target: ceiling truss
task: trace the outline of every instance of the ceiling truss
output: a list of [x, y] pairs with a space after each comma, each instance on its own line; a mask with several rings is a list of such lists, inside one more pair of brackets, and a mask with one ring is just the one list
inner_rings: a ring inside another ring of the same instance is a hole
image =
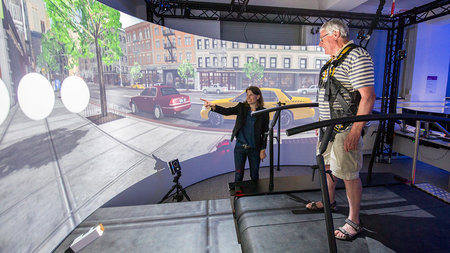
[[[365, 29], [369, 29], [377, 16], [373, 14], [330, 11], [273, 7], [248, 5], [249, 0], [231, 0], [230, 4], [198, 2], [185, 0], [145, 0], [147, 7], [147, 20], [160, 25], [164, 25], [164, 18], [178, 18], [208, 20], [245, 22], [308, 25], [319, 26], [335, 17], [348, 23], [349, 27]], [[405, 26], [421, 22], [449, 14], [450, 4], [450, 0], [438, 0], [430, 3], [390, 17], [386, 15], [381, 15], [374, 29], [383, 30], [388, 30], [393, 29], [393, 23], [395, 23], [400, 19], [404, 19]]]
[[433, 1], [428, 4], [414, 8], [406, 12], [396, 15], [395, 20], [404, 19], [404, 25], [406, 26], [422, 22], [450, 14], [450, 0], [443, 0], [439, 1]]
[[[361, 28], [369, 28], [376, 15], [370, 14], [329, 11], [324, 11], [304, 9], [300, 9], [273, 7], [248, 5], [248, 0], [232, 0], [230, 4], [196, 2], [181, 0], [168, 1], [160, 0], [146, 0], [147, 8], [147, 20], [160, 25], [164, 25], [164, 18], [182, 18], [208, 20], [245, 22], [266, 23], [305, 25], [311, 25], [320, 26], [325, 22], [335, 18], [343, 19], [350, 27]], [[381, 16], [375, 29], [390, 29], [392, 20], [387, 16]]]

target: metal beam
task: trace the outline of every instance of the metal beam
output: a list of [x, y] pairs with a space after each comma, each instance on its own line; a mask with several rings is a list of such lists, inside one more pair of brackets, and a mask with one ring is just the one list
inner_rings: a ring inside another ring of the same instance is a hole
[[[400, 52], [402, 51], [404, 31], [404, 17], [401, 17], [398, 22], [393, 23], [393, 29], [388, 31], [387, 40], [385, 65], [384, 74], [383, 90], [381, 108], [381, 113], [385, 114], [390, 113], [396, 113], [400, 71], [400, 65], [403, 58], [401, 57]], [[384, 159], [383, 155], [387, 155], [387, 163], [391, 162], [393, 138], [394, 127], [394, 123], [393, 119], [388, 121], [380, 121], [381, 139], [378, 149], [378, 154], [382, 157], [379, 157], [380, 161]]]
[[[381, 113], [395, 113], [397, 108], [397, 102], [400, 73], [400, 66], [402, 59], [400, 52], [402, 52], [404, 31], [405, 27], [450, 14], [450, 0], [437, 0], [425, 5], [414, 8], [406, 12], [395, 15], [392, 21], [392, 29], [388, 30], [384, 75], [383, 90], [381, 108]], [[377, 149], [377, 157], [378, 161], [384, 161], [391, 162], [393, 139], [394, 122], [391, 120], [389, 121], [381, 121], [381, 137], [379, 145]]]
[[403, 13], [398, 14], [394, 16], [394, 21], [397, 21], [404, 18], [404, 26], [412, 25], [439, 17], [444, 16], [450, 14], [450, 0], [437, 0], [421, 6], [412, 9]]
[[[239, 14], [238, 17], [240, 17], [241, 16], [243, 12], [245, 12], [248, 5], [249, 0], [232, 0], [231, 5], [231, 10], [238, 10]], [[236, 3], [237, 1], [237, 5]]]
[[[365, 29], [369, 28], [376, 15], [372, 14], [343, 12], [288, 8], [248, 5], [248, 0], [237, 0], [231, 2], [231, 4], [179, 1], [146, 0], [147, 3], [148, 21], [162, 25], [164, 25], [164, 18], [183, 18], [207, 20], [247, 22], [284, 24], [309, 25], [314, 25], [319, 26], [335, 17], [343, 20], [348, 23], [349, 27]], [[379, 18], [379, 21], [375, 29], [390, 29], [392, 20], [389, 16], [384, 15]], [[189, 15], [185, 15], [187, 10], [189, 10]], [[236, 5], [237, 1], [240, 4]], [[233, 7], [238, 6], [239, 8]]]
[[[369, 29], [376, 16], [375, 14], [358, 13], [334, 11], [330, 11], [290, 8], [275, 7], [248, 5], [249, 0], [232, 0], [229, 4], [191, 1], [183, 0], [145, 0], [147, 5], [147, 20], [157, 24], [164, 25], [164, 18], [181, 18], [207, 20], [245, 22], [288, 24], [305, 25], [315, 25], [319, 26], [335, 17], [341, 19], [353, 28]], [[437, 0], [425, 5], [417, 7], [405, 12], [398, 14], [391, 18], [386, 15], [381, 15], [374, 29], [381, 30], [388, 30], [393, 29], [391, 23], [403, 19], [404, 21], [404, 26], [407, 26], [450, 14], [450, 0]]]

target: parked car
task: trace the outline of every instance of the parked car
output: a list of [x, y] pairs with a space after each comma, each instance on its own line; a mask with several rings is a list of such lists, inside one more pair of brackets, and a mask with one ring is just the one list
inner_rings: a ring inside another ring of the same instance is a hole
[[316, 94], [318, 89], [318, 86], [316, 85], [312, 85], [308, 87], [300, 88], [298, 89], [297, 92], [302, 95], [311, 94]]
[[[311, 99], [303, 97], [293, 97], [288, 94], [284, 91], [280, 89], [274, 88], [260, 88], [264, 99], [265, 108], [269, 108], [277, 106], [276, 104], [279, 102], [285, 103], [287, 105], [291, 104], [306, 103], [311, 103]], [[280, 118], [282, 127], [288, 127], [295, 120], [313, 117], [315, 114], [314, 108], [294, 108], [296, 109], [283, 110]], [[223, 123], [224, 119], [236, 119], [236, 115], [224, 116], [219, 114], [211, 111], [210, 108], [202, 108], [200, 114], [203, 119], [209, 119], [210, 124], [215, 127], [220, 127]], [[246, 94], [247, 93], [243, 92], [237, 96], [233, 98], [229, 98], [216, 100], [211, 102], [217, 105], [224, 107], [230, 107], [234, 106], [239, 102], [244, 102], [246, 99]], [[274, 113], [270, 113], [270, 119], [272, 119]]]
[[145, 86], [142, 84], [136, 83], [132, 85], [131, 84], [131, 88], [136, 89], [145, 89]]
[[218, 94], [228, 92], [228, 88], [225, 86], [221, 86], [220, 84], [216, 83], [217, 84], [213, 84], [207, 87], [203, 87], [203, 93], [216, 93]]
[[146, 88], [137, 96], [131, 97], [129, 104], [133, 113], [137, 114], [136, 113], [141, 111], [153, 113], [155, 119], [159, 119], [163, 117], [167, 114], [172, 114], [183, 111], [188, 110], [191, 106], [191, 104], [189, 96], [180, 94], [175, 88], [167, 86], [151, 86], [153, 87]]

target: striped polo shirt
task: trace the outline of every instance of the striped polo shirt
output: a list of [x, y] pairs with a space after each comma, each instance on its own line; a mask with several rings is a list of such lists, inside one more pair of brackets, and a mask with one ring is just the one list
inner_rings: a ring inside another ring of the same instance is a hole
[[[374, 69], [372, 60], [368, 52], [359, 46], [348, 53], [345, 59], [336, 67], [334, 77], [348, 90], [352, 92], [361, 88], [366, 87], [374, 86]], [[324, 101], [325, 89], [319, 88], [318, 100], [319, 106], [319, 120], [326, 120], [331, 119], [330, 112], [329, 103], [328, 101]], [[323, 82], [327, 81], [329, 72], [332, 64], [329, 67], [324, 73]], [[342, 108], [338, 101], [336, 99], [333, 105], [336, 110]], [[349, 94], [344, 94], [344, 98], [349, 104], [351, 100]], [[350, 41], [341, 49], [337, 55], [349, 44], [354, 42]]]

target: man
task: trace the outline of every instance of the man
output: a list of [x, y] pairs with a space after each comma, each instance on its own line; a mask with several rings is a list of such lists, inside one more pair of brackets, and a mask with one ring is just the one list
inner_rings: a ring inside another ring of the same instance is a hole
[[[325, 54], [330, 55], [330, 59], [321, 71], [319, 87], [319, 108], [320, 120], [356, 115], [366, 115], [371, 113], [375, 99], [373, 63], [367, 51], [355, 45], [349, 38], [348, 26], [339, 20], [331, 20], [321, 26], [319, 46], [325, 49]], [[343, 240], [351, 240], [363, 229], [359, 217], [362, 188], [359, 172], [362, 166], [362, 132], [366, 122], [356, 122], [350, 125], [344, 125], [335, 131], [334, 140], [330, 142], [324, 154], [323, 154], [327, 170], [332, 170], [327, 179], [330, 202], [333, 211], [337, 210], [335, 198], [335, 188], [338, 177], [344, 181], [349, 207], [349, 214], [344, 225], [335, 231], [335, 238]], [[305, 207], [309, 210], [323, 210], [323, 202], [309, 202]]]

